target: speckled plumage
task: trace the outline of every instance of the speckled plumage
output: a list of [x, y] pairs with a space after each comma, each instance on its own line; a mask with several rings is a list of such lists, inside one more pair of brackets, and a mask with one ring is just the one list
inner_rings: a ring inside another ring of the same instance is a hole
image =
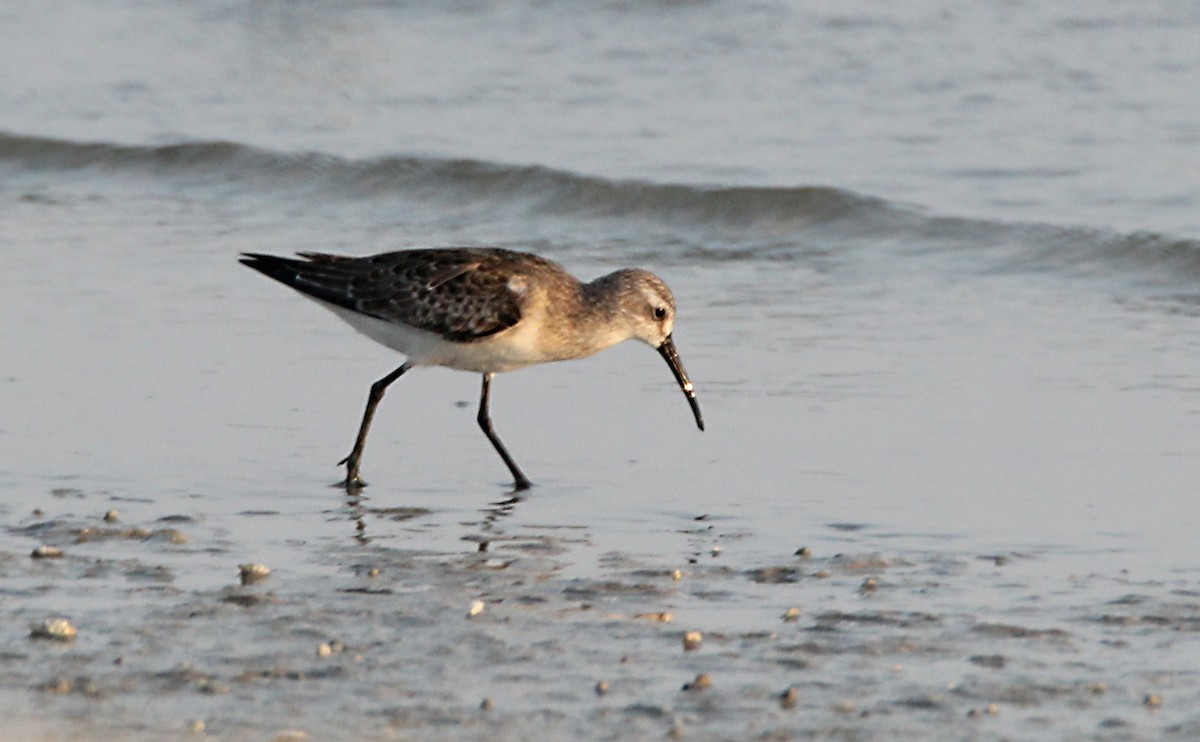
[[254, 254], [243, 262], [309, 296], [384, 321], [403, 324], [435, 334], [447, 340], [462, 342], [482, 338], [513, 326], [521, 319], [524, 296], [510, 287], [510, 278], [535, 269], [544, 270], [553, 265], [541, 258], [496, 249], [448, 248], [399, 251], [360, 258], [314, 253], [300, 253], [301, 260]]
[[530, 485], [492, 429], [486, 406], [493, 374], [539, 363], [584, 357], [632, 337], [654, 346], [667, 362], [689, 402], [701, 431], [703, 424], [693, 388], [679, 360], [671, 338], [676, 306], [668, 286], [655, 275], [638, 269], [621, 269], [586, 284], [578, 281], [557, 264], [535, 255], [496, 248], [442, 248], [399, 251], [364, 257], [348, 257], [316, 253], [300, 253], [300, 259], [245, 253], [241, 262], [321, 303], [367, 336], [407, 355], [407, 362], [373, 385], [354, 450], [341, 462], [347, 465], [346, 487], [363, 486], [358, 474], [359, 461], [374, 411], [386, 387], [414, 366], [433, 365], [483, 373], [483, 384], [478, 422], [513, 474], [518, 490]]

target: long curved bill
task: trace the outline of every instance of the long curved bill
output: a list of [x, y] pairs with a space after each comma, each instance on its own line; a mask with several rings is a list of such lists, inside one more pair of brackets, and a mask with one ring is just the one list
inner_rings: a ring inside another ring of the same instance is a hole
[[694, 387], [683, 367], [671, 336], [669, 334], [657, 349], [670, 368], [681, 389], [686, 396], [694, 414], [697, 425], [700, 430], [704, 431], [704, 424], [696, 396]]

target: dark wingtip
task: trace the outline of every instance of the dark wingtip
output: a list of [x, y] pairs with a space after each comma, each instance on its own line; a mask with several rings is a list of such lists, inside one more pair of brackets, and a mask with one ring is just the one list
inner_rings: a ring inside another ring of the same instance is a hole
[[253, 269], [269, 277], [290, 285], [294, 283], [288, 278], [294, 275], [300, 262], [292, 258], [288, 258], [272, 255], [257, 253], [242, 253], [238, 260], [241, 264]]
[[247, 266], [261, 271], [265, 266], [274, 261], [281, 261], [285, 259], [265, 254], [255, 253], [241, 253], [238, 259], [240, 263]]
[[337, 259], [319, 254], [300, 253], [302, 259], [250, 252], [241, 254], [240, 263], [309, 297], [331, 304], [358, 311], [355, 301], [347, 289], [348, 278], [331, 275], [328, 263]]

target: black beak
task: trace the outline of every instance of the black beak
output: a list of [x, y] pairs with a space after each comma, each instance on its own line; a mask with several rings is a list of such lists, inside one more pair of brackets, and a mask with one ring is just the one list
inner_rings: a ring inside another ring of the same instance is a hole
[[681, 389], [686, 396], [694, 414], [697, 425], [700, 430], [704, 431], [704, 424], [693, 385], [683, 367], [671, 337], [670, 334], [657, 349], [670, 368]]

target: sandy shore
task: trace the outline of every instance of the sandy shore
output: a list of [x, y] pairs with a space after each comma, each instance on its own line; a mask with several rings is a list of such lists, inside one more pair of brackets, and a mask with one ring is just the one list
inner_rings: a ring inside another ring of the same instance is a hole
[[[518, 515], [538, 507], [536, 499], [481, 508], [474, 519], [418, 508], [380, 508], [363, 499], [309, 515], [311, 526], [342, 531], [342, 538], [292, 543], [306, 552], [288, 564], [280, 551], [266, 579], [240, 581], [238, 549], [203, 517], [179, 513], [104, 521], [113, 499], [73, 488], [36, 498], [40, 512], [4, 511], [2, 698], [9, 739], [617, 739], [677, 737], [686, 739], [1129, 738], [1195, 732], [1197, 676], [1185, 659], [1195, 655], [1198, 595], [1167, 580], [1140, 581], [1122, 572], [1065, 573], [1071, 555], [913, 549], [919, 539], [890, 536], [863, 524], [825, 524], [816, 540], [764, 562], [746, 557], [756, 536], [725, 516], [700, 514], [668, 524], [682, 548], [674, 558], [645, 551], [607, 551], [581, 570], [577, 560], [603, 540], [586, 528], [524, 521]], [[70, 641], [31, 637], [31, 626], [62, 614], [79, 630]], [[267, 531], [281, 523], [281, 514], [250, 511], [240, 517]], [[39, 544], [62, 549], [60, 556], [31, 557]], [[136, 512], [152, 512], [153, 505], [126, 503]]]

